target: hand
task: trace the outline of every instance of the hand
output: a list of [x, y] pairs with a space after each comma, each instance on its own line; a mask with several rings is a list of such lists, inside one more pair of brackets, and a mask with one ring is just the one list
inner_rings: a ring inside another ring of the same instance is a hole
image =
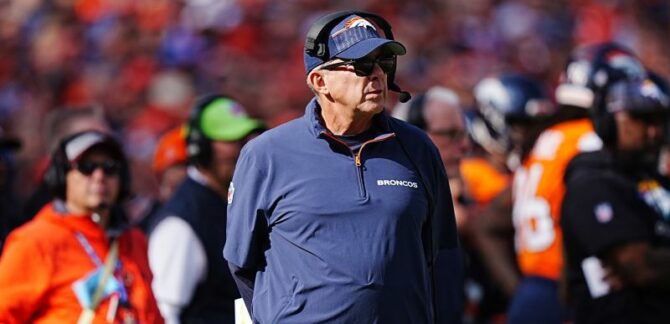
[[624, 283], [620, 276], [617, 275], [613, 268], [606, 266], [603, 267], [604, 272], [603, 281], [604, 281], [609, 285], [611, 290], [614, 291], [620, 290], [624, 287]]

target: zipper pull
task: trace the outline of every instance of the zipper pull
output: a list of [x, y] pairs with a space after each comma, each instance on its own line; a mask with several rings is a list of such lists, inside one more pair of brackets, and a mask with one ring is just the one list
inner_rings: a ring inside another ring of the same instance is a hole
[[355, 155], [355, 163], [357, 167], [361, 167], [362, 163], [361, 164], [360, 154], [360, 150], [359, 153]]

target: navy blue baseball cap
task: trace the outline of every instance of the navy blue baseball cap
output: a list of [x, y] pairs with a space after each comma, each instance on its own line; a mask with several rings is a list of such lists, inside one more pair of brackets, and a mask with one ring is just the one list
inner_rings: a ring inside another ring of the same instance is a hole
[[306, 72], [308, 73], [317, 66], [335, 58], [346, 59], [359, 59], [366, 56], [378, 48], [382, 48], [383, 51], [394, 55], [405, 55], [406, 49], [401, 43], [380, 36], [375, 26], [369, 21], [357, 15], [350, 15], [333, 27], [328, 36], [328, 43], [329, 55], [328, 60], [324, 61], [317, 57], [304, 52], [304, 61]]

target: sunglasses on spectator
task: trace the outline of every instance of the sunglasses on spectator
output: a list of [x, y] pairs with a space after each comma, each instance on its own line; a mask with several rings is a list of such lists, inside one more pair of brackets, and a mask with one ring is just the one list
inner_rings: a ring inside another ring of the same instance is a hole
[[648, 125], [661, 125], [667, 122], [669, 115], [667, 112], [663, 111], [658, 112], [636, 113], [630, 113], [631, 118], [632, 118]]
[[85, 160], [78, 162], [73, 165], [78, 171], [84, 175], [89, 176], [94, 173], [96, 169], [101, 169], [105, 175], [110, 176], [118, 175], [120, 171], [121, 167], [120, 162], [111, 160], [99, 162], [88, 160]]
[[385, 74], [392, 72], [395, 68], [396, 62], [395, 56], [385, 56], [374, 59], [365, 58], [356, 60], [346, 60], [346, 61], [329, 64], [321, 67], [321, 69], [330, 70], [334, 70], [339, 67], [349, 65], [353, 66], [355, 74], [358, 76], [365, 77], [369, 76], [373, 73], [375, 65], [378, 64]]
[[450, 140], [458, 141], [463, 140], [466, 136], [467, 138], [467, 133], [464, 131], [460, 129], [446, 129], [442, 130], [437, 130], [429, 131], [429, 135], [436, 136], [446, 138]]

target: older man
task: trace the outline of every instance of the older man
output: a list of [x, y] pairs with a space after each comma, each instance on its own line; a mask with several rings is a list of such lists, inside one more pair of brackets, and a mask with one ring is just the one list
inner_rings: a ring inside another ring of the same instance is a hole
[[563, 230], [567, 283], [569, 302], [574, 309], [574, 323], [662, 323], [668, 320], [670, 299], [670, 187], [667, 177], [658, 174], [658, 165], [670, 111], [669, 99], [664, 79], [629, 76], [594, 91], [599, 99], [590, 108], [595, 110], [592, 119], [595, 131], [605, 144], [601, 150], [577, 155], [567, 167], [565, 179], [566, 193], [562, 205], [560, 222]]
[[384, 113], [388, 90], [400, 91], [393, 81], [397, 55], [405, 54], [405, 47], [391, 38], [389, 25], [379, 16], [357, 12], [339, 12], [316, 20], [308, 35], [305, 56], [307, 83], [316, 96], [307, 106], [303, 117], [274, 128], [248, 143], [242, 152], [228, 194], [227, 240], [224, 251], [241, 293], [254, 320], [262, 323], [291, 322], [320, 323], [326, 322], [399, 323], [458, 322], [460, 314], [460, 264], [457, 258], [458, 242], [448, 182], [439, 153], [424, 133]]

